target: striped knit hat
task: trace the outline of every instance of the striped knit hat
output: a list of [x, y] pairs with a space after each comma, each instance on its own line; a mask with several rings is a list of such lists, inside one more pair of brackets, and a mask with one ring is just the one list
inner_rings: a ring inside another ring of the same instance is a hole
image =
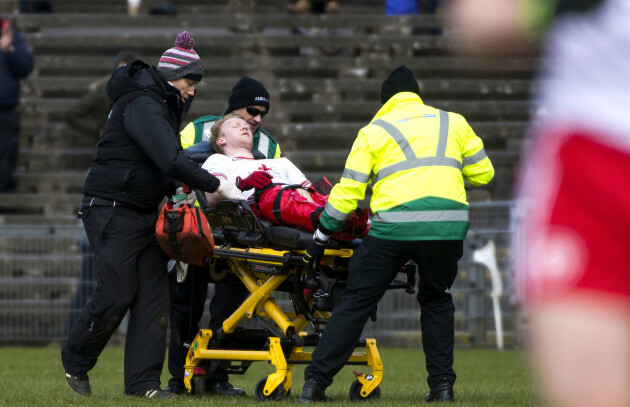
[[197, 81], [201, 81], [203, 74], [203, 64], [198, 54], [193, 50], [194, 40], [191, 34], [186, 31], [179, 33], [176, 39], [174, 48], [168, 49], [161, 57], [157, 68], [163, 75], [166, 80], [176, 80], [182, 78], [187, 78]]

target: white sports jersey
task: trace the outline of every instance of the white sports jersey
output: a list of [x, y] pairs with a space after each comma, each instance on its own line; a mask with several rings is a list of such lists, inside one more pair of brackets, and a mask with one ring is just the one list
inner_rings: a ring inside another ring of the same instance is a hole
[[568, 13], [559, 17], [555, 23], [547, 45], [543, 80], [540, 85], [540, 111], [543, 119], [551, 124], [573, 125], [584, 130], [598, 133], [606, 136], [607, 140], [600, 140], [618, 146], [626, 151], [630, 151], [630, 76], [630, 0], [605, 0], [599, 8], [589, 13]]
[[[300, 184], [305, 185], [309, 182], [305, 176], [291, 161], [284, 157], [273, 159], [264, 159], [256, 160], [248, 158], [231, 158], [221, 154], [212, 154], [201, 167], [213, 175], [227, 180], [228, 182], [235, 183], [237, 177], [245, 178], [255, 171], [265, 171], [273, 176], [272, 183], [294, 184]], [[254, 189], [242, 192], [244, 200], [254, 193]]]

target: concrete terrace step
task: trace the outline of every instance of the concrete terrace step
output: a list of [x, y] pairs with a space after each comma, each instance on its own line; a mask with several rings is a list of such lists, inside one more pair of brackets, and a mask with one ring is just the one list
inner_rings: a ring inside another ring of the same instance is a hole
[[[280, 140], [284, 141], [283, 145], [292, 140], [299, 140], [298, 147], [303, 147], [313, 143], [319, 143], [313, 138], [320, 138], [328, 142], [340, 137], [344, 138], [356, 136], [357, 131], [368, 123], [368, 121], [324, 122], [285, 122], [280, 114], [276, 116], [270, 114], [265, 120], [263, 127]], [[54, 150], [84, 148], [93, 149], [97, 142], [97, 139], [71, 129], [64, 123], [56, 122], [32, 123], [27, 115], [23, 115], [23, 123], [20, 136], [20, 148], [24, 151], [31, 151], [50, 152]], [[471, 126], [482, 139], [507, 139], [520, 138], [528, 126], [526, 121], [499, 121], [468, 120]], [[194, 115], [188, 115], [185, 125], [198, 117]], [[432, 104], [431, 100], [425, 99], [426, 103]], [[276, 110], [276, 106], [272, 104], [272, 110]], [[280, 101], [278, 106], [285, 103]]]
[[[277, 120], [288, 120], [292, 122], [311, 122], [326, 117], [328, 122], [335, 117], [339, 122], [353, 119], [367, 122], [380, 107], [380, 100], [368, 101], [312, 102], [291, 102], [275, 105], [270, 111], [269, 118], [273, 117]], [[533, 112], [533, 107], [529, 101], [498, 101], [492, 100], [480, 101], [435, 100], [430, 103], [434, 107], [462, 114], [469, 120], [489, 120], [494, 119], [498, 121], [527, 120]], [[48, 115], [50, 120], [58, 119], [71, 107], [76, 99], [49, 99], [23, 98], [23, 109], [27, 115]], [[195, 100], [189, 112], [189, 118], [195, 118], [213, 112], [222, 112], [225, 108], [225, 102]]]
[[18, 157], [18, 167], [24, 171], [33, 172], [37, 173], [42, 172], [77, 171], [87, 171], [92, 159], [94, 150], [91, 146], [90, 148], [60, 149], [47, 152], [47, 151], [28, 150], [20, 151]]
[[25, 225], [32, 226], [72, 226], [77, 224], [77, 219], [75, 214], [58, 214], [50, 215], [28, 214], [8, 214], [0, 212], [0, 231], [3, 227], [14, 226], [18, 226], [20, 227]]
[[[418, 78], [433, 79], [441, 78], [446, 79], [530, 79], [538, 64], [537, 58], [500, 60], [446, 57], [394, 57], [381, 54], [373, 57], [368, 56], [352, 57], [337, 56], [323, 57], [243, 56], [226, 57], [220, 56], [212, 58], [213, 63], [204, 65], [204, 75], [237, 77], [249, 75], [263, 78], [271, 75], [287, 78], [308, 77], [335, 78], [340, 76], [354, 78], [383, 78], [396, 66], [405, 65], [412, 69]], [[36, 76], [82, 76], [86, 71], [96, 75], [106, 75], [111, 73], [111, 56], [47, 55], [35, 55], [36, 63]], [[122, 42], [113, 47], [117, 49], [128, 46]], [[108, 55], [115, 55], [114, 50]]]
[[[448, 21], [438, 16], [425, 14], [413, 15], [390, 16], [384, 15], [380, 10], [375, 13], [362, 15], [358, 18], [353, 18], [343, 14], [333, 15], [294, 15], [277, 13], [261, 18], [257, 13], [223, 14], [213, 14], [211, 26], [215, 29], [221, 28], [243, 33], [248, 32], [259, 33], [271, 28], [282, 29], [305, 28], [328, 29], [346, 28], [351, 27], [355, 29], [366, 28], [377, 28], [383, 30], [383, 34], [394, 33], [412, 33], [416, 29], [427, 29], [443, 27]], [[151, 28], [160, 27], [164, 29], [192, 29], [208, 27], [208, 16], [200, 13], [179, 13], [177, 17], [145, 15], [135, 16], [122, 16], [113, 13], [85, 14], [70, 13], [66, 14], [58, 12], [54, 15], [19, 14], [14, 16], [15, 23], [24, 33], [35, 32], [45, 29], [71, 29], [80, 28], [103, 29], [120, 28], [124, 29], [135, 28]]]
[[[286, 13], [286, 2], [281, 0], [255, 1], [236, 1], [215, 0], [211, 1], [193, 1], [175, 2], [179, 14], [202, 14], [211, 19], [213, 15], [229, 12], [233, 13], [246, 12], [264, 16], [282, 13]], [[126, 18], [127, 9], [126, 2], [117, 1], [113, 2], [74, 0], [57, 0], [53, 1], [54, 10], [58, 13], [104, 14], [108, 13], [123, 14]], [[339, 14], [372, 14], [382, 12], [384, 8], [382, 1], [352, 1], [344, 0]], [[144, 15], [152, 6], [156, 5], [159, 1], [145, 1], [141, 5], [141, 11]], [[177, 18], [176, 15], [170, 18]]]
[[[53, 255], [35, 254], [27, 256], [23, 255], [11, 254], [7, 260], [4, 255], [0, 257], [0, 281], [11, 279], [15, 279], [13, 287], [18, 286], [25, 286], [23, 282], [18, 281], [19, 276], [27, 276], [34, 279], [45, 278], [49, 278], [54, 280], [65, 277], [74, 277], [78, 276], [81, 269], [83, 258], [82, 254], [74, 254], [62, 253]], [[0, 284], [0, 298], [14, 294], [15, 298], [24, 297], [25, 292], [34, 291], [31, 286], [42, 284], [41, 291], [54, 288], [48, 284], [35, 281], [27, 281], [32, 284], [26, 287], [21, 293], [8, 284]], [[60, 281], [54, 281], [57, 285], [68, 286]]]
[[[5, 261], [12, 260], [14, 255], [24, 258], [37, 255], [51, 255], [76, 254], [80, 252], [78, 239], [85, 235], [83, 227], [78, 226], [75, 218], [74, 225], [67, 226], [58, 224], [44, 225], [18, 224], [12, 225], [0, 225], [0, 237], [2, 244], [3, 250], [0, 254], [0, 259]], [[22, 273], [20, 276], [29, 276]]]
[[[272, 134], [281, 144], [283, 151], [305, 148], [335, 147], [341, 144], [345, 146], [346, 140], [353, 140], [359, 130], [366, 125], [368, 121], [334, 122], [329, 123], [313, 122], [304, 122], [286, 123], [270, 118], [266, 119], [264, 128]], [[93, 150], [98, 140], [80, 133], [72, 131], [63, 124], [52, 122], [47, 125], [27, 124], [23, 126], [20, 138], [20, 154], [29, 153], [19, 161], [28, 167], [28, 161], [32, 158], [37, 160], [42, 155], [32, 155], [33, 152], [40, 152], [46, 155], [53, 151], [82, 149], [82, 154], [86, 154], [86, 158], [81, 160], [82, 165], [91, 160], [90, 149]], [[487, 147], [518, 148], [521, 139], [527, 129], [528, 124], [524, 121], [506, 121], [502, 122], [484, 121], [468, 121], [477, 135], [481, 137]], [[49, 177], [66, 177], [70, 180], [77, 180], [84, 177], [84, 172], [81, 168], [76, 171], [62, 171], [59, 175], [48, 171], [42, 171], [32, 175], [19, 171], [14, 176], [23, 178], [29, 186], [37, 184], [56, 183]], [[67, 181], [60, 179], [60, 184], [65, 185]], [[62, 167], [66, 167], [66, 161], [62, 160]], [[49, 188], [43, 184], [37, 188]], [[49, 126], [52, 130], [43, 129]], [[38, 177], [43, 177], [39, 183]]]
[[[324, 79], [314, 78], [276, 79], [272, 78], [264, 83], [270, 92], [273, 105], [289, 100], [310, 100], [328, 95], [343, 100], [379, 100], [380, 88], [383, 78], [368, 78], [364, 79], [348, 78], [332, 78]], [[423, 99], [445, 98], [456, 97], [460, 100], [464, 99], [528, 99], [537, 92], [537, 85], [528, 80], [516, 79], [451, 79], [418, 79]], [[101, 78], [95, 77], [30, 77], [22, 82], [22, 97], [43, 97], [78, 98], [84, 95], [90, 84]], [[205, 78], [199, 85], [196, 100], [209, 100], [226, 102], [229, 92], [240, 77]]]
[[86, 178], [86, 170], [81, 171], [29, 172], [25, 173], [21, 172], [15, 172], [14, 178], [18, 186], [18, 190], [22, 192], [35, 193], [80, 193], [80, 190]]
[[[96, 136], [87, 135], [78, 131], [72, 130], [69, 126], [62, 122], [34, 120], [38, 117], [26, 114], [22, 114], [21, 130], [19, 142], [21, 151], [30, 151], [51, 152], [62, 149], [93, 148], [98, 141]], [[41, 117], [42, 114], [37, 114]]]
[[[322, 47], [326, 49], [332, 48], [331, 53], [341, 53], [345, 51], [354, 55], [376, 51], [395, 56], [411, 56], [419, 53], [438, 52], [447, 50], [449, 46], [448, 40], [440, 36], [374, 35], [360, 35], [352, 32], [340, 33], [333, 32], [307, 36], [282, 33], [263, 35], [252, 38], [252, 34], [223, 34], [212, 31], [204, 35], [205, 31], [197, 30], [203, 34], [195, 33], [195, 49], [201, 56], [208, 55], [235, 54], [246, 51], [262, 54], [269, 51], [274, 55], [300, 55], [300, 50], [309, 47]], [[131, 49], [142, 49], [144, 54], [159, 55], [178, 33], [177, 29], [169, 33], [168, 30], [156, 29], [154, 33], [143, 30], [137, 32], [130, 30], [120, 31], [98, 36], [91, 35], [95, 31], [87, 29], [83, 32], [75, 29], [64, 35], [54, 36], [47, 32], [28, 35], [27, 39], [35, 55], [49, 53], [62, 49], [85, 49], [87, 43], [94, 50], [101, 50], [116, 46]]]
[[[340, 146], [346, 146], [348, 142], [352, 143], [359, 130], [368, 123], [365, 122], [345, 122], [341, 123], [294, 123], [277, 126], [273, 124], [265, 126], [268, 131], [282, 142], [281, 146], [288, 151], [293, 150], [321, 148], [323, 144], [328, 149]], [[477, 135], [483, 139], [486, 148], [508, 148], [507, 143], [511, 141], [521, 139], [529, 125], [526, 121], [516, 122], [482, 122], [468, 121]]]
[[44, 215], [53, 218], [58, 214], [67, 216], [75, 214], [79, 208], [82, 196], [81, 194], [36, 193], [0, 193], [0, 211], [3, 215], [10, 214], [15, 214]]

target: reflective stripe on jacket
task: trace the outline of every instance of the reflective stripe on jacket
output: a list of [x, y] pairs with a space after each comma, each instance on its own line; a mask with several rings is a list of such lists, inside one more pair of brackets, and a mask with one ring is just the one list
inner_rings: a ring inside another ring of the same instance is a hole
[[461, 115], [443, 111], [424, 105], [419, 96], [409, 92], [401, 92], [391, 98], [379, 111], [368, 125], [359, 131], [347, 160], [340, 182], [334, 187], [320, 220], [323, 227], [331, 231], [338, 230], [360, 200], [364, 198], [367, 185], [372, 182], [371, 210], [374, 214], [369, 234], [380, 238], [398, 240], [459, 240], [465, 238], [468, 228], [468, 206], [464, 185], [464, 176], [472, 185], [479, 186], [488, 183], [494, 175], [494, 169], [483, 148], [483, 143]]
[[[188, 124], [180, 133], [180, 140], [184, 149], [193, 145], [201, 141], [209, 141], [210, 137], [210, 130], [213, 124], [223, 116], [208, 115], [199, 118]], [[280, 146], [270, 134], [260, 127], [253, 135], [253, 149], [261, 151], [267, 158], [279, 158], [281, 154]]]

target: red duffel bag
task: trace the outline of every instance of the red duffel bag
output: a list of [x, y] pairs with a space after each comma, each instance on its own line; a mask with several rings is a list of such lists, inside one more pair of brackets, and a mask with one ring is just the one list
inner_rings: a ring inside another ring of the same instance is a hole
[[206, 257], [214, 254], [214, 241], [210, 226], [205, 216], [199, 208], [185, 204], [174, 208], [172, 202], [166, 202], [163, 207], [156, 224], [156, 237], [161, 248], [170, 258], [191, 264], [204, 266]]

